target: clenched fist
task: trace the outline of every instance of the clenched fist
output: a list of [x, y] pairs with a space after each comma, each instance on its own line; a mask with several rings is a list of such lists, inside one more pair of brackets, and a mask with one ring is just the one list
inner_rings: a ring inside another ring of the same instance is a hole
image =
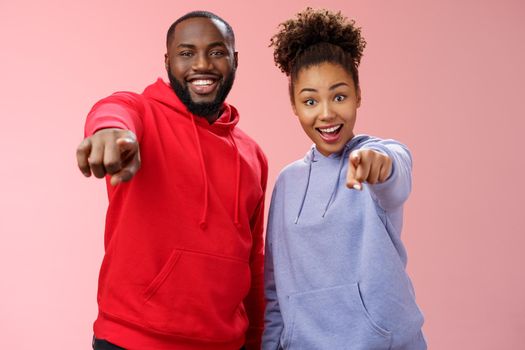
[[120, 183], [131, 180], [140, 168], [140, 154], [139, 145], [135, 135], [131, 130], [113, 129], [103, 129], [98, 131], [93, 135], [84, 139], [78, 147], [76, 153], [78, 166], [81, 172], [87, 177], [93, 175], [98, 178], [102, 178], [107, 175], [111, 175], [110, 183], [114, 186]]
[[378, 151], [367, 149], [353, 151], [349, 156], [349, 163], [346, 184], [348, 188], [352, 188], [358, 190], [362, 190], [362, 183], [366, 182], [370, 184], [374, 184], [384, 182], [389, 177], [392, 170], [392, 160], [386, 155]]

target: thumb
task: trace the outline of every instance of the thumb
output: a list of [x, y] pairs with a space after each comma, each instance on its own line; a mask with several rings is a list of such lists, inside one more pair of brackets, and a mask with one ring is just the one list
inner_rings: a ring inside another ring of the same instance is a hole
[[360, 152], [358, 150], [351, 152], [351, 153], [349, 157], [349, 162], [347, 176], [347, 184], [346, 184], [348, 188], [352, 188], [357, 190], [361, 190], [362, 189], [362, 185], [356, 178], [356, 176], [357, 170], [361, 161], [361, 159]]
[[354, 167], [355, 165], [356, 169], [359, 165], [361, 161], [361, 157], [360, 152], [359, 150], [356, 150], [352, 152], [351, 153], [349, 157], [350, 157], [350, 161]]
[[139, 169], [141, 163], [140, 158], [139, 145], [137, 141], [133, 138], [128, 137], [124, 137], [116, 140], [117, 146], [120, 152], [123, 164], [124, 165], [121, 170], [117, 173], [113, 174], [110, 181], [112, 186], [116, 186], [118, 184], [122, 182], [126, 182], [131, 180]]

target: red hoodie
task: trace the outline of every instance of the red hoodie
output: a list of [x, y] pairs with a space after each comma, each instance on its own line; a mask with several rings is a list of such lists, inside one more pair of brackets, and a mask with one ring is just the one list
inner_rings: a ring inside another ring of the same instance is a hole
[[98, 295], [99, 315], [94, 325], [94, 335], [131, 350], [190, 349], [238, 350], [244, 344], [250, 349], [259, 349], [263, 323], [263, 237], [264, 197], [267, 178], [267, 164], [264, 154], [253, 140], [235, 126], [240, 118], [234, 107], [224, 103], [224, 112], [212, 126], [203, 118], [190, 114], [168, 85], [160, 79], [141, 94], [118, 92], [98, 102], [88, 115], [85, 130], [87, 137], [102, 128], [114, 127], [132, 130], [137, 136], [140, 146], [142, 167], [131, 181], [114, 187], [108, 186], [109, 199], [105, 235], [105, 254], [100, 273]]

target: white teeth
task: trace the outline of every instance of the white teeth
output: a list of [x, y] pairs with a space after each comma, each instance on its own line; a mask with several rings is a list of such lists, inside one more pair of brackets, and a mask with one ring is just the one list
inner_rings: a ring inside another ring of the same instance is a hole
[[339, 126], [330, 127], [332, 128], [328, 128], [322, 129], [324, 128], [319, 128], [320, 131], [324, 133], [332, 133], [338, 130], [342, 125], [337, 125]]
[[211, 80], [195, 80], [191, 82], [194, 85], [200, 86], [209, 85], [213, 84], [213, 81]]

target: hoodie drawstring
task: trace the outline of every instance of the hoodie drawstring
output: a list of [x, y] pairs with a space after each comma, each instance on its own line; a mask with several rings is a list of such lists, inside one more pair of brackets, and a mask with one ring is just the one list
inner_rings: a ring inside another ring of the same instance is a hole
[[[208, 179], [204, 161], [204, 158], [201, 144], [197, 129], [194, 115], [191, 115], [191, 119], [192, 123], [194, 136], [198, 147], [199, 158], [202, 176], [204, 184], [204, 204], [201, 216], [201, 220], [199, 224], [201, 229], [205, 230], [207, 227], [208, 199]], [[235, 152], [236, 160], [235, 186], [234, 223], [236, 227], [240, 227], [239, 217], [240, 195], [240, 169], [241, 171], [240, 155], [239, 151], [231, 130], [230, 129], [229, 136]]]
[[202, 176], [204, 184], [204, 205], [203, 210], [201, 216], [201, 220], [199, 224], [200, 228], [204, 231], [207, 227], [207, 223], [208, 199], [208, 182], [207, 173], [205, 167], [202, 149], [200, 140], [196, 126], [195, 117], [194, 115], [191, 115], [191, 119], [194, 133], [199, 152], [199, 157], [201, 169]]
[[322, 217], [324, 218], [327, 211], [335, 199], [339, 185], [340, 175], [342, 168], [343, 168], [344, 162], [346, 155], [346, 148], [344, 148], [341, 154], [340, 164], [339, 165], [339, 169], [337, 173], [336, 183], [335, 184], [330, 197], [327, 203], [324, 211]]
[[[324, 218], [330, 206], [335, 200], [337, 193], [339, 185], [340, 179], [340, 174], [343, 168], [345, 159], [349, 149], [351, 149], [346, 145], [341, 153], [341, 157], [339, 163], [339, 167], [336, 176], [336, 181], [328, 201], [325, 207], [322, 217]], [[314, 148], [312, 148], [310, 159], [308, 160], [309, 164], [308, 174], [307, 176], [307, 180], [304, 192], [300, 205], [297, 216], [294, 223], [297, 224], [303, 209], [305, 201], [309, 186], [312, 169], [312, 164], [314, 160], [315, 153], [314, 152]]]
[[296, 219], [294, 223], [297, 224], [303, 208], [307, 192], [308, 191], [311, 174], [312, 167], [312, 163], [314, 158], [314, 149], [312, 148], [311, 152], [311, 156], [309, 160], [309, 166], [307, 180], [306, 184], [301, 203], [299, 209]]
[[232, 131], [230, 129], [229, 135], [233, 145], [236, 155], [236, 167], [235, 190], [235, 206], [234, 223], [237, 227], [240, 225], [239, 221], [239, 217], [240, 185], [240, 172], [241, 168], [240, 163], [240, 155], [234, 138], [232, 134]]

